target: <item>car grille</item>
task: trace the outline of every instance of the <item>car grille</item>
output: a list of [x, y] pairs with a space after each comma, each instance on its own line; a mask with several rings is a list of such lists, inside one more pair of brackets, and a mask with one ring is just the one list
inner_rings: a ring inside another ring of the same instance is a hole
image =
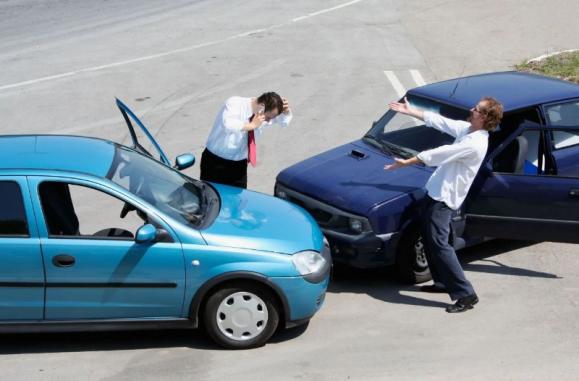
[[332, 211], [333, 208], [318, 201], [311, 199], [307, 199], [306, 196], [296, 194], [293, 191], [292, 194], [288, 196], [287, 200], [302, 207], [309, 212], [319, 225], [324, 228], [348, 228], [348, 220], [346, 216], [342, 216]]
[[300, 206], [310, 213], [322, 229], [329, 230], [342, 234], [353, 235], [357, 235], [361, 232], [353, 232], [350, 227], [350, 219], [356, 219], [364, 222], [364, 231], [372, 231], [368, 221], [365, 217], [355, 215], [332, 206], [281, 185], [276, 183], [276, 189], [275, 194], [280, 197], [295, 204]]

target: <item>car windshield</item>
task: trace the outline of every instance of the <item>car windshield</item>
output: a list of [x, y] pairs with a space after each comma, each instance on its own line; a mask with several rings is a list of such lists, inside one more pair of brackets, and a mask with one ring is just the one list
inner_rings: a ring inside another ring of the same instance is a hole
[[156, 161], [122, 146], [116, 146], [115, 158], [108, 173], [107, 178], [151, 204], [171, 217], [183, 223], [198, 227], [202, 221], [207, 207], [205, 200], [205, 186], [202, 182], [194, 180]]
[[[374, 123], [373, 127], [363, 138], [367, 143], [377, 147], [390, 154], [406, 158], [414, 156], [420, 152], [453, 142], [454, 138], [447, 134], [431, 128], [425, 128], [424, 122], [409, 116], [389, 110], [381, 119]], [[431, 111], [452, 119], [466, 120], [470, 112], [423, 98], [412, 96], [406, 96], [411, 106], [426, 111]]]

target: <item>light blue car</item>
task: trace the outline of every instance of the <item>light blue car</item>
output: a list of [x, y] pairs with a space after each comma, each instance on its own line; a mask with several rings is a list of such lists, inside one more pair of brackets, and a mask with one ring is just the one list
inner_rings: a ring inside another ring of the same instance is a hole
[[[194, 156], [187, 154], [177, 157], [174, 168], [142, 123], [123, 103], [117, 100], [133, 141], [132, 148], [104, 140], [86, 137], [38, 135], [0, 137], [0, 324], [0, 332], [81, 331], [110, 329], [195, 328], [202, 322], [210, 336], [220, 345], [230, 348], [247, 348], [264, 345], [280, 324], [288, 327], [307, 322], [321, 307], [329, 281], [331, 256], [319, 227], [309, 214], [288, 202], [262, 194], [223, 185], [204, 183], [181, 174], [178, 170], [194, 165]], [[159, 153], [156, 160], [139, 142], [131, 121], [137, 124]]]

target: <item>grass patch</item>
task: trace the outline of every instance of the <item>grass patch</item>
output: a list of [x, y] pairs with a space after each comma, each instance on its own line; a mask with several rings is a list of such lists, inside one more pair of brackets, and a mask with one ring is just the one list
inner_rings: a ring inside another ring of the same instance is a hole
[[515, 70], [541, 74], [558, 78], [577, 83], [579, 83], [579, 51], [560, 53], [537, 62], [525, 62], [515, 65]]

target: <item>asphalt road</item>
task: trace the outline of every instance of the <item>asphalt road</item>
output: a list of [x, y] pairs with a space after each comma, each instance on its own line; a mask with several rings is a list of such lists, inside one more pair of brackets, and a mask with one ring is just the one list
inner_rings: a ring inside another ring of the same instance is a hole
[[[291, 163], [360, 137], [385, 110], [385, 104], [405, 90], [419, 84], [474, 73], [508, 69], [524, 59], [559, 50], [577, 48], [579, 3], [568, 1], [419, 1], [341, 0], [247, 1], [217, 0], [129, 1], [1, 0], [0, 9], [0, 133], [61, 133], [96, 136], [127, 143], [127, 132], [113, 99], [119, 97], [141, 116], [171, 157], [186, 151], [200, 155], [213, 120], [223, 101], [231, 95], [255, 96], [273, 89], [289, 99], [296, 117], [288, 130], [268, 130], [259, 146], [260, 164], [249, 172], [249, 188], [271, 194], [276, 174]], [[116, 380], [181, 379], [210, 380], [232, 379], [401, 380], [489, 379], [508, 380], [575, 380], [579, 378], [579, 251], [577, 245], [494, 241], [461, 253], [467, 273], [482, 300], [469, 314], [446, 315], [447, 295], [420, 295], [415, 287], [397, 285], [386, 273], [368, 273], [339, 268], [323, 308], [306, 328], [281, 332], [264, 348], [247, 351], [222, 351], [198, 331], [1, 336], [0, 341], [0, 379]], [[198, 165], [187, 172], [197, 177]]]

